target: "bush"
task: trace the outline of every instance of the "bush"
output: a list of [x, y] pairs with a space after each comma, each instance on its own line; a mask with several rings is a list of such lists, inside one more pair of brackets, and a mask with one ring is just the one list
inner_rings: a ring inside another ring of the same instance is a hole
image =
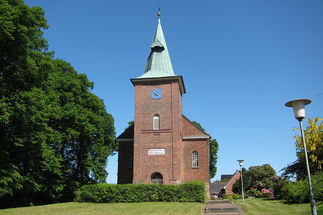
[[222, 194], [222, 198], [224, 199], [228, 199], [231, 200], [233, 195], [234, 194]]
[[285, 200], [290, 203], [301, 203], [305, 202], [305, 200], [308, 194], [307, 191], [307, 183], [303, 183], [305, 182], [302, 180], [301, 180], [297, 182], [291, 182], [285, 183], [282, 189], [283, 196], [281, 197]]
[[[222, 194], [222, 198], [225, 199], [231, 200], [234, 199], [241, 199], [242, 197], [242, 195], [238, 194]], [[249, 195], [245, 193], [244, 194], [244, 198], [249, 198]]]
[[273, 198], [273, 191], [272, 193], [271, 189], [267, 189], [263, 188], [260, 193], [260, 197], [265, 198], [270, 198], [268, 197]]
[[260, 191], [256, 189], [253, 188], [249, 190], [245, 193], [252, 197], [257, 198], [261, 197], [260, 196]]
[[284, 194], [282, 191], [282, 189], [285, 183], [286, 183], [288, 182], [280, 177], [276, 176], [274, 178], [274, 184], [273, 189], [274, 197], [277, 199], [282, 199]]
[[129, 203], [134, 202], [154, 202], [158, 201], [171, 202], [205, 202], [205, 186], [204, 182], [196, 181], [177, 185], [148, 184], [132, 184], [116, 185], [103, 183], [101, 184], [87, 185], [83, 186], [75, 192], [76, 196], [75, 201], [82, 202], [108, 203], [115, 202], [125, 202]]
[[[303, 179], [305, 180], [300, 180], [296, 182], [289, 182], [284, 184], [282, 188], [281, 197], [288, 202], [293, 203], [300, 203], [309, 202], [310, 200], [310, 195], [309, 190], [308, 179]], [[323, 199], [323, 172], [318, 172], [318, 173], [312, 176], [312, 185], [313, 189], [314, 197], [316, 201], [322, 201]]]
[[315, 199], [315, 200], [319, 201], [323, 201], [323, 171], [319, 172], [314, 175], [313, 174], [312, 181], [313, 187], [313, 191]]
[[241, 195], [235, 194], [232, 196], [232, 199], [241, 199], [242, 198]]

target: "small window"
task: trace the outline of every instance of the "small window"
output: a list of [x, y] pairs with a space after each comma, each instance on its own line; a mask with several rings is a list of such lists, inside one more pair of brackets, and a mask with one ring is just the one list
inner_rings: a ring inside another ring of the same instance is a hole
[[160, 118], [158, 114], [157, 114], [153, 116], [153, 130], [159, 130], [160, 128]]
[[131, 153], [129, 156], [128, 154], [127, 163], [127, 168], [132, 169], [133, 167], [133, 156]]
[[192, 152], [192, 167], [198, 167], [198, 153], [199, 152], [196, 151]]

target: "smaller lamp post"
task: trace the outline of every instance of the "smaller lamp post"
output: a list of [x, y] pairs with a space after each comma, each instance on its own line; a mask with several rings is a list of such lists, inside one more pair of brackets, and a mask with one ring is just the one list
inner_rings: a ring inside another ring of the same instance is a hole
[[236, 161], [240, 162], [239, 163], [241, 171], [241, 182], [242, 196], [242, 201], [244, 204], [244, 195], [243, 182], [242, 167], [244, 160], [241, 159]]
[[303, 128], [302, 121], [305, 117], [305, 105], [307, 105], [311, 103], [311, 100], [305, 99], [295, 99], [297, 100], [293, 100], [286, 103], [285, 106], [289, 107], [293, 107], [294, 113], [295, 118], [299, 121], [301, 132], [302, 139], [303, 141], [304, 151], [307, 169], [309, 186], [310, 192], [311, 201], [311, 205], [312, 215], [317, 215], [317, 211], [314, 197], [313, 193], [312, 186], [310, 171], [308, 157], [305, 139], [304, 132]]

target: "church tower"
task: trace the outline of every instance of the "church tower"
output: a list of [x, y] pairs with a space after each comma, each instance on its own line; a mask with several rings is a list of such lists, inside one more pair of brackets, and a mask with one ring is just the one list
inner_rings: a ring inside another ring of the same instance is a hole
[[[182, 175], [181, 159], [182, 155], [180, 127], [182, 127], [182, 96], [185, 92], [184, 82], [182, 76], [177, 76], [174, 74], [170, 58], [161, 26], [160, 19], [158, 19], [158, 23], [145, 70], [144, 74], [137, 78], [131, 80], [135, 88], [135, 114], [134, 137], [134, 155], [137, 159], [134, 162], [134, 172], [133, 183], [148, 183], [155, 174], [156, 179], [160, 178], [166, 183], [181, 183]], [[152, 173], [147, 175], [147, 172]]]
[[117, 139], [119, 146], [118, 183], [150, 183], [179, 184], [187, 181], [196, 180], [202, 180], [208, 183], [209, 179], [209, 172], [208, 168], [209, 156], [209, 136], [199, 129], [182, 114], [182, 95], [186, 93], [183, 78], [182, 76], [175, 75], [166, 44], [160, 21], [158, 18], [158, 23], [145, 69], [144, 74], [136, 78], [130, 79], [135, 89], [135, 109], [134, 124], [125, 130]]

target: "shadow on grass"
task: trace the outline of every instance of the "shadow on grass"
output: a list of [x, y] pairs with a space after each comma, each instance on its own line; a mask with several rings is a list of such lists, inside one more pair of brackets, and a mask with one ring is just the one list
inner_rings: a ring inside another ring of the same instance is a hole
[[293, 205], [302, 204], [302, 203], [288, 202], [290, 201], [274, 198], [261, 198], [262, 200], [267, 201], [278, 201], [284, 204]]
[[262, 198], [262, 200], [267, 201], [271, 201], [278, 200], [280, 199], [272, 198]]
[[[300, 203], [289, 202], [285, 200], [278, 199], [272, 198], [262, 198], [263, 201], [274, 201], [274, 200], [278, 201], [283, 204], [290, 205], [308, 204], [310, 204], [310, 202]], [[323, 201], [317, 201], [316, 204], [317, 211], [318, 215], [323, 215]]]

